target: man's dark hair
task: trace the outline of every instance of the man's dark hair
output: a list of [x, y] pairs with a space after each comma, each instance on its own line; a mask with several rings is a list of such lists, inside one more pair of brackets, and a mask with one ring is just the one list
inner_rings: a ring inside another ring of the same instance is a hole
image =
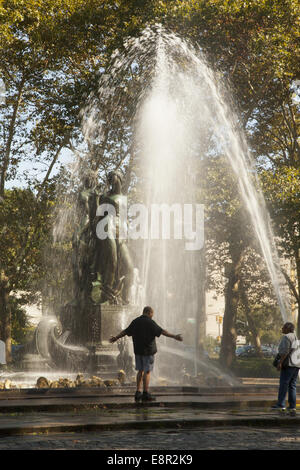
[[290, 322], [286, 322], [284, 325], [289, 331], [290, 332], [294, 332], [295, 328], [294, 324]]
[[150, 315], [148, 314], [153, 313], [153, 311], [152, 307], [148, 306], [146, 306], [145, 308], [144, 306], [143, 313], [144, 314]]

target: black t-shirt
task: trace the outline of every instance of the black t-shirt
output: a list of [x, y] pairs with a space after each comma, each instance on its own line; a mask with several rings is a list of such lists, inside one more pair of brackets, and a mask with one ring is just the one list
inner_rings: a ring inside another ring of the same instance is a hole
[[157, 351], [155, 337], [159, 337], [162, 333], [163, 329], [159, 326], [149, 316], [145, 315], [142, 315], [133, 320], [126, 330], [126, 335], [133, 337], [134, 353], [137, 355], [154, 355]]

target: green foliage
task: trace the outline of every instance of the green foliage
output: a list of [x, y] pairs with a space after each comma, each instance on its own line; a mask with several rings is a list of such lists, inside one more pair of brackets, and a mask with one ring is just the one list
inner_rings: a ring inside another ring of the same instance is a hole
[[266, 378], [279, 378], [279, 373], [272, 364], [273, 360], [272, 358], [237, 358], [231, 369], [233, 373], [240, 377]]
[[276, 233], [280, 236], [280, 243], [283, 253], [289, 257], [297, 256], [298, 249], [300, 249], [300, 169], [287, 166], [280, 166], [275, 172], [271, 170], [264, 170], [260, 175], [264, 191], [274, 223], [276, 229]]
[[23, 306], [24, 304], [24, 300], [18, 299], [14, 297], [10, 297], [10, 303], [12, 323], [12, 344], [23, 344], [29, 340], [33, 333], [34, 327], [30, 323], [27, 316], [26, 311]]
[[37, 283], [43, 272], [43, 262], [41, 254], [41, 249], [50, 228], [51, 222], [53, 202], [48, 195], [38, 200], [31, 190], [16, 189], [5, 191], [5, 198], [0, 201], [0, 225], [1, 229], [0, 248], [0, 264], [8, 276], [11, 289], [16, 290], [27, 290], [33, 287]]
[[[252, 306], [251, 311], [251, 316], [255, 325], [256, 331], [260, 339], [262, 344], [278, 344], [281, 336], [281, 327], [283, 322], [281, 316], [279, 309], [277, 307], [270, 305], [266, 302], [262, 302], [261, 305]], [[240, 305], [238, 310], [237, 325], [237, 334], [246, 337], [247, 344], [253, 342], [251, 331], [242, 305]]]
[[[300, 276], [299, 241], [299, 102], [294, 100], [292, 83], [298, 78], [299, 36], [299, 3], [294, 0], [254, 0], [246, 2], [239, 0], [117, 0], [34, 0], [30, 1], [6, 0], [0, 4], [0, 78], [4, 79], [7, 91], [5, 106], [0, 105], [0, 263], [9, 278], [11, 288], [33, 293], [41, 288], [40, 280], [44, 278], [51, 287], [66, 286], [68, 273], [64, 272], [63, 279], [53, 279], [45, 261], [44, 248], [52, 243], [50, 230], [56, 198], [54, 168], [59, 169], [59, 156], [64, 147], [73, 151], [82, 141], [79, 112], [91, 91], [97, 89], [99, 71], [109, 71], [112, 51], [123, 48], [125, 38], [137, 36], [146, 24], [160, 22], [202, 48], [209, 62], [218, 73], [221, 81], [229, 84], [232, 94], [232, 100], [240, 118], [240, 125], [247, 134], [280, 243], [281, 254], [296, 263], [296, 278], [292, 281], [296, 299]], [[222, 291], [224, 282], [221, 272], [226, 262], [237, 260], [242, 252], [245, 256], [241, 273], [255, 323], [262, 337], [268, 333], [264, 328], [264, 322], [271, 327], [270, 318], [274, 320], [272, 328], [277, 329], [277, 313], [273, 307], [269, 285], [258, 255], [249, 255], [249, 248], [258, 251], [252, 239], [252, 230], [241, 206], [235, 181], [220, 155], [208, 162], [206, 168], [201, 168], [206, 184], [199, 198], [205, 203], [207, 220], [206, 229], [208, 269], [210, 276], [207, 286]], [[137, 70], [135, 77], [131, 77], [121, 97], [125, 113], [112, 123], [109, 118], [103, 148], [97, 148], [97, 165], [105, 170], [123, 163], [128, 175], [126, 185], [130, 186], [131, 169], [134, 165], [130, 151], [130, 130], [126, 127], [140, 86], [141, 71]], [[52, 265], [68, 259], [71, 247], [67, 242], [64, 246], [52, 246]], [[28, 189], [7, 190], [8, 184], [20, 176]], [[240, 306], [238, 316], [242, 321], [245, 315]], [[44, 170], [40, 176], [41, 164]]]

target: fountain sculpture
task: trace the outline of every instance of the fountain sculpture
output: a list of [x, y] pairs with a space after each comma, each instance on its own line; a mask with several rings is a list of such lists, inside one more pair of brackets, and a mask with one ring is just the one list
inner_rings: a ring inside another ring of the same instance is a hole
[[[193, 204], [200, 202], [198, 194], [201, 187], [201, 178], [197, 176], [201, 159], [221, 154], [226, 157], [232, 173], [238, 181], [242, 200], [249, 213], [284, 319], [287, 309], [277, 262], [275, 245], [263, 199], [253, 180], [252, 163], [246, 140], [239, 128], [237, 118], [225, 99], [221, 84], [206, 63], [202, 50], [196, 50], [174, 34], [166, 32], [161, 26], [145, 30], [139, 38], [129, 39], [124, 45], [124, 52], [116, 51], [112, 58], [111, 68], [101, 75], [97, 97], [92, 96], [82, 114], [83, 134], [91, 149], [100, 143], [108, 133], [110, 124], [115, 118], [123, 122], [131, 141], [130, 160], [135, 158], [136, 180], [140, 181], [139, 192], [142, 204], [149, 210], [155, 204]], [[127, 198], [122, 193], [122, 172], [112, 172], [108, 178], [110, 189], [103, 194], [99, 194], [96, 175], [100, 171], [98, 165], [95, 172], [85, 173], [82, 190], [78, 193], [77, 212], [80, 222], [74, 232], [72, 261], [75, 297], [60, 312], [60, 324], [57, 318], [45, 317], [37, 328], [36, 337], [37, 350], [54, 365], [67, 368], [104, 370], [114, 367], [130, 368], [130, 355], [125, 344], [120, 345], [121, 352], [108, 343], [109, 336], [127, 325], [132, 317], [140, 313], [143, 305], [151, 304], [157, 314], [156, 319], [162, 326], [172, 328], [176, 324], [185, 339], [189, 333], [184, 329], [192, 324], [190, 345], [196, 348], [205, 335], [205, 303], [204, 286], [205, 282], [204, 247], [197, 251], [186, 251], [184, 247], [185, 240], [144, 239], [138, 246], [138, 266], [134, 266], [125, 240], [119, 238], [121, 212]], [[136, 302], [130, 301], [130, 291], [138, 267], [145, 296]], [[99, 222], [106, 222], [109, 231], [116, 227], [116, 237], [104, 239], [96, 235]], [[174, 362], [174, 367], [167, 361], [168, 369], [176, 370], [178, 357], [187, 355], [184, 351], [175, 352], [162, 343], [162, 348]], [[115, 218], [100, 211], [99, 207], [107, 202], [115, 208]], [[126, 99], [134, 101], [124, 106], [124, 94], [129, 87]], [[110, 143], [110, 152], [114, 144], [118, 148], [119, 142]], [[87, 157], [85, 167], [92, 168]], [[123, 119], [124, 112], [132, 114]], [[140, 73], [135, 81], [135, 70]]]
[[[82, 190], [78, 193], [77, 210], [79, 222], [73, 236], [72, 259], [75, 298], [64, 306], [58, 318], [47, 315], [39, 324], [35, 332], [34, 346], [39, 354], [53, 367], [74, 371], [83, 370], [95, 373], [113, 373], [123, 368], [129, 374], [132, 370], [132, 359], [125, 339], [117, 345], [109, 344], [109, 337], [115, 331], [124, 328], [126, 323], [138, 315], [137, 305], [130, 302], [134, 299], [131, 294], [134, 287], [134, 268], [126, 241], [119, 236], [121, 206], [126, 204], [126, 196], [121, 193], [122, 177], [121, 172], [115, 171], [108, 175], [109, 190], [103, 194], [98, 193], [96, 179], [90, 174], [84, 178]], [[107, 237], [103, 239], [97, 237], [97, 226], [100, 221], [106, 229]], [[115, 217], [105, 212], [99, 216], [99, 208], [104, 207], [108, 204], [115, 209]], [[116, 228], [116, 234], [111, 233]]]

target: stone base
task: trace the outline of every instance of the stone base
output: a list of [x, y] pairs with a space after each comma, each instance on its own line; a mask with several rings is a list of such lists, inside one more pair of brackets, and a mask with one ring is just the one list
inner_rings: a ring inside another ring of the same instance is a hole
[[51, 369], [46, 359], [42, 358], [40, 355], [36, 354], [25, 354], [20, 363], [21, 370], [26, 371], [50, 371]]
[[132, 373], [133, 355], [132, 341], [126, 337], [113, 344], [109, 342], [110, 337], [116, 335], [126, 328], [135, 317], [139, 316], [139, 308], [131, 305], [116, 305], [102, 304], [94, 308], [92, 312], [90, 309], [88, 322], [89, 326], [89, 342], [86, 346], [90, 349], [92, 355], [91, 360], [91, 366], [95, 373], [111, 372], [115, 372], [122, 369], [127, 373]]
[[[72, 371], [76, 362], [76, 357], [78, 346], [88, 350], [88, 354], [83, 354], [83, 359], [89, 371], [95, 374], [103, 372], [116, 372], [122, 369], [127, 369], [127, 373], [132, 370], [133, 354], [132, 340], [125, 337], [112, 345], [109, 341], [110, 337], [116, 335], [126, 328], [131, 322], [135, 318], [141, 314], [140, 307], [132, 305], [120, 305], [102, 304], [98, 305], [88, 302], [82, 307], [76, 303], [71, 303], [67, 305], [62, 313], [61, 321], [62, 325], [62, 338], [65, 330], [72, 331], [65, 345], [59, 343], [60, 338], [58, 337], [54, 345], [58, 351], [55, 356], [66, 357], [67, 363], [74, 348]], [[60, 349], [62, 353], [60, 356], [59, 351]]]
[[106, 347], [110, 344], [109, 341], [110, 337], [118, 334], [129, 325], [131, 321], [139, 315], [139, 308], [131, 305], [117, 305], [103, 304], [101, 305], [96, 305], [92, 308], [89, 309], [87, 323], [88, 321], [88, 344], [100, 345]]
[[87, 302], [82, 305], [75, 302], [66, 305], [61, 313], [60, 318], [62, 329], [62, 333], [67, 330], [70, 331], [70, 342], [80, 345], [101, 344], [109, 343], [109, 337], [117, 334], [129, 325], [132, 320], [140, 314], [140, 307], [133, 305], [128, 305], [94, 304], [91, 302]]

